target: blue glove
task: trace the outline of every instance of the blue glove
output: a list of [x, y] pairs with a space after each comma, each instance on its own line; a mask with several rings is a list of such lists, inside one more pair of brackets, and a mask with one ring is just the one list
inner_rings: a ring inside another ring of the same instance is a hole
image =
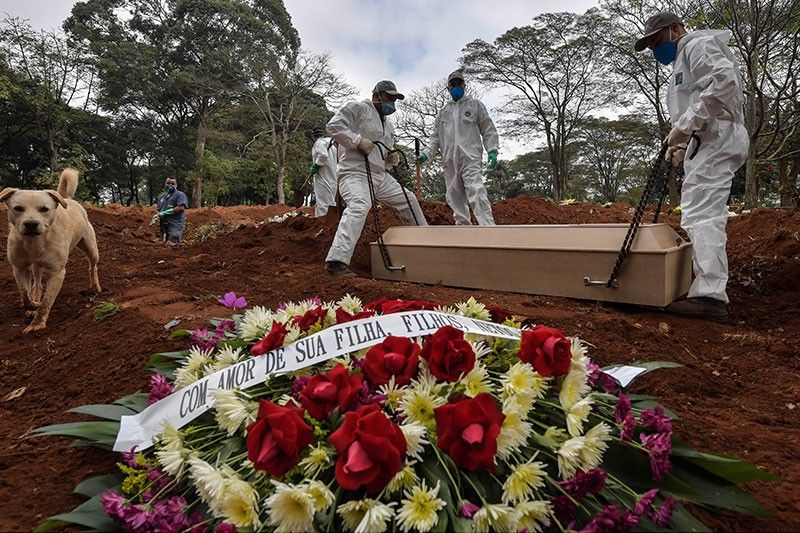
[[489, 168], [492, 169], [496, 168], [498, 163], [497, 156], [498, 158], [498, 152], [495, 150], [491, 150], [493, 151], [488, 152], [488, 158]]
[[422, 154], [421, 152], [418, 158], [418, 162], [421, 164], [425, 163], [428, 159], [427, 155], [423, 152]]
[[312, 175], [316, 175], [318, 173], [319, 167], [316, 163], [313, 163], [310, 167], [310, 172]]

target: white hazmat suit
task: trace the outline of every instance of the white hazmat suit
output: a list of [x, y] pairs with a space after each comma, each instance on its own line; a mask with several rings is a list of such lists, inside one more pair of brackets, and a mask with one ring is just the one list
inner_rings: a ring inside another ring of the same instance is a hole
[[726, 251], [726, 226], [728, 215], [727, 203], [734, 174], [746, 160], [749, 147], [749, 137], [744, 125], [742, 107], [742, 86], [735, 59], [727, 44], [731, 37], [730, 31], [722, 30], [704, 30], [689, 33], [679, 40], [667, 97], [667, 105], [673, 127], [687, 134], [695, 132], [701, 141], [696, 157], [689, 159], [698, 142], [694, 139], [689, 142], [684, 163], [685, 175], [681, 195], [681, 225], [687, 232], [693, 244], [693, 268], [695, 277], [688, 294], [689, 298], [708, 297], [727, 303], [726, 285], [728, 278], [728, 265]]
[[[337, 170], [339, 181], [339, 191], [346, 205], [326, 261], [337, 261], [349, 265], [371, 205], [364, 156], [356, 147], [363, 138], [382, 143], [393, 150], [393, 125], [388, 119], [382, 120], [370, 99], [360, 102], [350, 102], [337, 112], [327, 125], [327, 132], [339, 143], [340, 157]], [[401, 186], [386, 170], [386, 149], [376, 144], [368, 156], [376, 199], [398, 211], [401, 220], [408, 225], [415, 224], [415, 215], [419, 225], [428, 225], [414, 194], [407, 190], [405, 196]]]
[[454, 212], [454, 218], [457, 225], [471, 225], [470, 209], [471, 208], [479, 225], [495, 225], [487, 192], [482, 179], [481, 167], [483, 148], [488, 152], [499, 149], [499, 138], [496, 128], [483, 103], [467, 94], [456, 101], [450, 100], [437, 116], [432, 134], [424, 151], [427, 158], [431, 159], [441, 149], [446, 189], [446, 202]]
[[318, 171], [313, 180], [314, 192], [316, 201], [315, 208], [315, 217], [319, 217], [323, 216], [327, 213], [328, 208], [336, 205], [337, 181], [337, 148], [330, 138], [326, 137], [320, 137], [314, 143], [312, 147], [312, 162], [318, 166]]

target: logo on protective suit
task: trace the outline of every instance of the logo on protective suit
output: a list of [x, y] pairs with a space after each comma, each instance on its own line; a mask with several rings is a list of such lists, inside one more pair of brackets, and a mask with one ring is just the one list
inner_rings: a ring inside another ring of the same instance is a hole
[[466, 117], [470, 117], [471, 115], [471, 111], [466, 111], [465, 114]]
[[681, 85], [683, 81], [683, 73], [681, 72], [677, 72], [675, 75], [675, 85]]

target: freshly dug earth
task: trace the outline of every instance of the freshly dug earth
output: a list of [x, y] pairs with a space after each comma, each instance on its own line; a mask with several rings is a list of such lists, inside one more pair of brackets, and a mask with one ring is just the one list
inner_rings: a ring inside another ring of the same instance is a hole
[[[333, 301], [348, 292], [368, 301], [381, 297], [437, 300], [448, 305], [472, 296], [484, 303], [503, 306], [514, 313], [577, 335], [594, 345], [590, 355], [601, 364], [624, 363], [642, 359], [677, 361], [684, 367], [651, 373], [633, 385], [632, 392], [653, 394], [682, 418], [675, 424], [679, 435], [701, 450], [733, 454], [781, 476], [783, 481], [751, 483], [749, 488], [774, 517], [771, 521], [697, 511], [714, 530], [800, 530], [800, 284], [800, 213], [762, 209], [729, 220], [731, 323], [723, 325], [675, 317], [654, 310], [546, 297], [369, 280], [368, 242], [375, 237], [368, 223], [351, 266], [362, 278], [332, 279], [323, 272], [323, 261], [336, 227], [336, 218], [314, 219], [299, 215], [277, 223], [265, 221], [291, 210], [284, 206], [219, 208], [188, 211], [187, 244], [172, 249], [158, 242], [147, 207], [87, 208], [99, 237], [101, 294], [94, 296], [82, 292], [88, 285], [88, 266], [78, 250], [70, 260], [65, 283], [44, 331], [25, 336], [21, 333], [26, 323], [8, 262], [1, 263], [0, 275], [0, 439], [0, 530], [29, 530], [50, 515], [70, 510], [82, 500], [71, 492], [76, 483], [89, 476], [114, 471], [115, 455], [97, 450], [71, 447], [68, 439], [28, 436], [32, 428], [81, 418], [65, 413], [68, 408], [91, 403], [108, 403], [125, 394], [146, 389], [145, 362], [154, 352], [184, 348], [184, 341], [169, 340], [164, 325], [178, 317], [182, 327], [205, 326], [209, 318], [227, 314], [215, 299], [228, 290], [246, 296], [251, 305], [275, 306], [282, 301], [318, 296]], [[539, 199], [519, 198], [494, 205], [497, 224], [628, 222], [632, 216], [629, 206], [557, 205]], [[424, 210], [431, 223], [450, 224], [451, 213], [442, 203], [425, 203]], [[107, 299], [120, 305], [120, 313], [96, 323], [92, 307]], [[380, 210], [383, 228], [399, 222], [388, 210]], [[7, 229], [0, 230], [3, 256]], [[677, 228], [677, 217], [666, 217]]]

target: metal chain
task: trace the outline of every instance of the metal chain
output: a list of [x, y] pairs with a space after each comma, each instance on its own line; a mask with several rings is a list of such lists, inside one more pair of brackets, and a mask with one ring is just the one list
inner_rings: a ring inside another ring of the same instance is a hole
[[392, 265], [386, 246], [383, 240], [383, 233], [381, 229], [380, 221], [372, 177], [370, 163], [366, 154], [364, 156], [367, 179], [371, 202], [371, 209], [373, 217], [374, 228], [378, 238], [376, 238], [383, 263], [387, 271], [401, 270], [405, 270], [405, 266], [396, 267]]

